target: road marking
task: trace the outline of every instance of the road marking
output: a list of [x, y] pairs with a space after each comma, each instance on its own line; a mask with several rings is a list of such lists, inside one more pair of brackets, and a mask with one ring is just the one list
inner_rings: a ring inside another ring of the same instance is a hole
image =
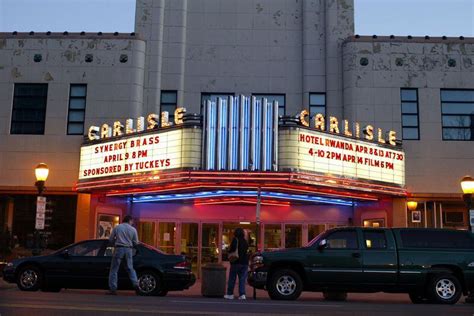
[[294, 304], [290, 303], [286, 304], [282, 303], [265, 303], [257, 302], [253, 303], [253, 302], [249, 300], [236, 302], [232, 301], [206, 301], [198, 300], [194, 301], [190, 300], [171, 300], [172, 303], [184, 303], [195, 304], [193, 303], [200, 304], [209, 304], [216, 305], [214, 304], [229, 305], [239, 305], [246, 304], [247, 306], [251, 305], [256, 306], [274, 306], [297, 307], [341, 307], [341, 305], [325, 304], [300, 304], [302, 303]]
[[[65, 310], [86, 311], [90, 311], [130, 313], [154, 314], [157, 315], [163, 314], [164, 315], [174, 314], [193, 315], [222, 315], [224, 312], [200, 311], [186, 311], [164, 310], [147, 310], [132, 308], [112, 308], [90, 307], [55, 305], [47, 305], [43, 306], [31, 304], [0, 304], [0, 307], [13, 308], [24, 308], [52, 310]], [[226, 312], [227, 315], [251, 315], [247, 312], [241, 312], [243, 313], [236, 312], [232, 313]]]

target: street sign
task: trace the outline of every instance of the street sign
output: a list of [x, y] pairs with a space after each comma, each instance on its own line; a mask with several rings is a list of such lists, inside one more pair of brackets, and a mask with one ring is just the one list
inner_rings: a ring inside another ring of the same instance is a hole
[[36, 212], [39, 213], [45, 213], [46, 209], [46, 198], [41, 196], [39, 196], [37, 197]]
[[39, 230], [43, 230], [45, 227], [45, 222], [46, 202], [46, 198], [38, 195], [37, 199], [36, 210], [36, 216], [35, 229]]
[[44, 219], [36, 219], [35, 225], [35, 229], [39, 230], [43, 230], [44, 228]]

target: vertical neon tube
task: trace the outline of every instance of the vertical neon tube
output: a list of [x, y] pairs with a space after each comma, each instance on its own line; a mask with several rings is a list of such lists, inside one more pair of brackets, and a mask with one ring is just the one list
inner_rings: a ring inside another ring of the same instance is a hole
[[253, 133], [255, 136], [254, 160], [254, 170], [261, 170], [261, 130], [262, 132], [261, 125], [262, 122], [261, 117], [261, 100], [256, 100], [255, 105], [255, 129]]
[[245, 150], [244, 149], [245, 141], [244, 137], [245, 133], [244, 125], [245, 121], [245, 104], [246, 98], [242, 95], [240, 95], [239, 103], [240, 107], [239, 110], [240, 114], [239, 129], [240, 138], [239, 136], [239, 169], [240, 171], [244, 170], [244, 154]]
[[256, 147], [256, 122], [257, 118], [256, 103], [256, 98], [252, 96], [251, 103], [251, 115], [250, 113], [251, 122], [250, 137], [251, 135], [250, 154], [250, 170], [254, 172], [256, 164], [255, 158], [256, 160], [256, 153], [255, 155]]
[[239, 103], [240, 105], [239, 97], [235, 97], [237, 98], [233, 98], [232, 107], [232, 113], [233, 111], [232, 120], [232, 125], [231, 127], [233, 132], [232, 139], [232, 146], [230, 146], [232, 155], [229, 163], [232, 165], [229, 169], [232, 170], [237, 170], [238, 168], [238, 157], [239, 159], [238, 151], [239, 145], [238, 147], [239, 141]]
[[267, 142], [266, 140], [265, 147], [265, 157], [266, 155], [265, 169], [266, 171], [271, 170], [272, 170], [273, 156], [272, 158], [273, 136], [273, 119], [272, 115], [273, 111], [273, 104], [271, 103], [267, 103], [266, 106], [266, 112], [267, 112], [264, 119], [265, 119], [267, 123], [266, 126], [266, 133], [265, 131]]
[[206, 105], [207, 115], [207, 146], [206, 150], [207, 154], [206, 156], [207, 162], [207, 170], [215, 170], [215, 154], [216, 146], [215, 141], [216, 137], [216, 106], [215, 102], [208, 100]]
[[273, 105], [273, 165], [273, 171], [278, 171], [278, 143], [279, 133], [278, 129], [279, 125], [279, 121], [278, 102], [274, 100]]
[[243, 148], [244, 152], [243, 158], [244, 156], [244, 161], [243, 166], [244, 170], [249, 170], [250, 158], [250, 136], [251, 130], [250, 132], [251, 112], [251, 101], [250, 97], [245, 97], [244, 110], [244, 144]]
[[267, 132], [267, 126], [268, 122], [267, 117], [267, 99], [263, 98], [261, 106], [262, 106], [262, 130], [261, 134], [262, 134], [261, 142], [262, 146], [261, 162], [261, 169], [265, 171], [266, 170], [267, 161], [267, 157], [266, 153], [268, 137]]

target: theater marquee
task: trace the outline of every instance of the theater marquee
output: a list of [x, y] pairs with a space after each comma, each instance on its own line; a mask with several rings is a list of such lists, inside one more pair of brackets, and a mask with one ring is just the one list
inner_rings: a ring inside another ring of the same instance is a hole
[[200, 168], [201, 162], [201, 149], [200, 145], [201, 135], [200, 129], [183, 127], [172, 130], [163, 130], [132, 137], [124, 137], [116, 141], [100, 142], [89, 145], [84, 145], [81, 150], [79, 180], [129, 174], [152, 172], [183, 168]]
[[405, 153], [395, 147], [382, 146], [375, 143], [330, 134], [307, 128], [299, 127], [279, 130], [279, 164], [280, 170], [296, 170], [313, 172], [338, 177], [376, 181], [399, 186], [405, 186]]

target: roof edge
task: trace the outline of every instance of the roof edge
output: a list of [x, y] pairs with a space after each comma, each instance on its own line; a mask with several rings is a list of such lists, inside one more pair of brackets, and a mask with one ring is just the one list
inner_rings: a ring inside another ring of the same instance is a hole
[[0, 39], [63, 39], [117, 39], [140, 40], [144, 40], [140, 35], [134, 32], [130, 33], [122, 33], [116, 32], [112, 33], [92, 32], [32, 32], [18, 32], [0, 32]]

